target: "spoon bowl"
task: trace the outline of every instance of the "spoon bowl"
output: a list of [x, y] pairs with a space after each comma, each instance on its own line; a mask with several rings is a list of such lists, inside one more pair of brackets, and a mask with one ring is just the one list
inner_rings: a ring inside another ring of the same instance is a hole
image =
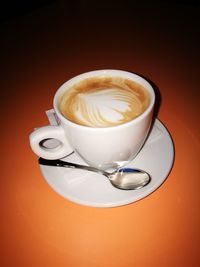
[[108, 179], [109, 179], [113, 186], [117, 187], [118, 189], [127, 190], [134, 190], [139, 189], [143, 187], [149, 183], [151, 179], [149, 174], [148, 173], [138, 169], [128, 168], [123, 168], [116, 171], [109, 175]]
[[150, 175], [146, 172], [138, 169], [126, 168], [122, 168], [111, 173], [98, 169], [94, 167], [77, 164], [69, 162], [66, 162], [62, 160], [48, 160], [43, 158], [39, 158], [39, 164], [43, 165], [61, 167], [77, 169], [80, 169], [94, 172], [99, 173], [103, 175], [108, 178], [112, 185], [117, 188], [123, 190], [134, 190], [139, 189], [145, 186], [149, 183], [151, 179]]

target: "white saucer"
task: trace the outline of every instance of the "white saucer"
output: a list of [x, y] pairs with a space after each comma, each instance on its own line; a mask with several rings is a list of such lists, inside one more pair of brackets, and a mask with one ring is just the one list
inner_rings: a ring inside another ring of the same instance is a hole
[[[130, 167], [142, 169], [148, 172], [151, 176], [152, 180], [147, 186], [141, 189], [129, 191], [120, 190], [113, 187], [107, 179], [107, 178], [102, 175], [82, 170], [77, 170], [60, 167], [40, 166], [44, 178], [53, 190], [65, 198], [73, 202], [84, 205], [96, 207], [113, 207], [128, 204], [144, 198], [158, 188], [164, 181], [167, 177], [173, 165], [174, 153], [174, 147], [170, 135], [162, 123], [156, 119], [151, 132], [145, 144], [140, 152], [134, 160], [126, 166]], [[64, 159], [64, 160], [81, 164], [85, 164], [83, 160], [81, 160], [79, 156], [74, 153]]]

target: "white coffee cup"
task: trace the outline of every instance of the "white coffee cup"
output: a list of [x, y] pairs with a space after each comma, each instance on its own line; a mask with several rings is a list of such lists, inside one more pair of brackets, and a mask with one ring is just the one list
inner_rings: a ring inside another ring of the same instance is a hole
[[[152, 121], [153, 109], [155, 101], [155, 93], [150, 83], [140, 76], [136, 74], [120, 70], [97, 70], [78, 75], [63, 84], [57, 91], [54, 97], [53, 105], [56, 114], [60, 121], [59, 126], [45, 126], [37, 129], [30, 134], [30, 144], [33, 151], [40, 157], [48, 159], [57, 159], [65, 157], [75, 151], [89, 165], [103, 169], [117, 168], [123, 166], [132, 160], [137, 155], [144, 143], [149, 131]], [[149, 94], [150, 99], [149, 104], [145, 111], [142, 114], [128, 122], [119, 125], [108, 127], [89, 127], [72, 122], [62, 115], [59, 109], [59, 101], [64, 92], [65, 92], [75, 84], [80, 81], [89, 78], [101, 76], [120, 77], [134, 81], [143, 86]], [[54, 139], [58, 140], [59, 146], [52, 148], [48, 148], [43, 145], [44, 140], [48, 140], [49, 139]]]

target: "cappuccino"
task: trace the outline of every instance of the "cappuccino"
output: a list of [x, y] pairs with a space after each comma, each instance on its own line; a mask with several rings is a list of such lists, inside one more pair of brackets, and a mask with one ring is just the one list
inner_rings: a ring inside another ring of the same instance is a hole
[[145, 88], [137, 82], [125, 78], [104, 76], [102, 77], [94, 77], [85, 79], [77, 83], [70, 88], [60, 97], [59, 106], [60, 111], [65, 118], [77, 124], [92, 127], [109, 127], [125, 123], [130, 121], [142, 114], [147, 108], [150, 102], [150, 98], [149, 94]]
[[[120, 70], [113, 70], [107, 69], [87, 72], [74, 77], [64, 83], [57, 91], [53, 100], [53, 106], [56, 116], [59, 121], [59, 125], [50, 125], [38, 128], [30, 136], [30, 143], [33, 150], [39, 157], [50, 159], [59, 159], [67, 156], [74, 152], [84, 160], [88, 165], [105, 170], [108, 169], [116, 169], [123, 166], [131, 161], [137, 155], [144, 143], [148, 135], [151, 125], [155, 99], [155, 93], [150, 83], [140, 76], [136, 74]], [[49, 148], [44, 145], [44, 140], [55, 139], [59, 145], [57, 147]]]

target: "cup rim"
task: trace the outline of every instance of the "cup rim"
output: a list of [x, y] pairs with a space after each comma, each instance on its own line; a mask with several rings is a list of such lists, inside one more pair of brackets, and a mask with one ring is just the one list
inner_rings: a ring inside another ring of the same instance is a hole
[[[138, 74], [135, 73], [122, 70], [112, 69], [102, 69], [100, 70], [96, 70], [85, 72], [73, 77], [62, 84], [57, 90], [54, 96], [53, 103], [53, 105], [55, 112], [60, 120], [66, 124], [67, 124], [83, 129], [89, 129], [92, 131], [97, 131], [95, 130], [102, 131], [107, 131], [113, 129], [126, 127], [131, 124], [135, 124], [142, 120], [145, 117], [151, 112], [154, 106], [155, 102], [155, 93], [153, 88], [151, 84], [144, 78]], [[99, 76], [102, 75], [122, 76], [129, 79], [133, 80], [141, 84], [149, 92], [150, 98], [150, 103], [145, 111], [141, 114], [135, 118], [132, 119], [132, 120], [121, 124], [104, 127], [92, 127], [84, 125], [78, 124], [69, 120], [62, 115], [58, 107], [59, 99], [62, 94], [66, 91], [66, 87], [69, 88], [75, 84], [76, 83], [84, 79], [93, 77], [98, 76]]]

